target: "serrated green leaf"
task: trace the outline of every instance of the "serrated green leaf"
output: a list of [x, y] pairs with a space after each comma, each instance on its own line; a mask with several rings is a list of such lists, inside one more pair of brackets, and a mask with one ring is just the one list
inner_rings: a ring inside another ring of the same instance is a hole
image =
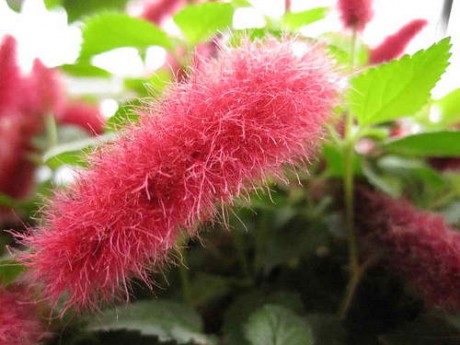
[[195, 44], [201, 41], [205, 41], [212, 37], [216, 33], [220, 30], [224, 30], [231, 27], [235, 8], [231, 4], [225, 3], [219, 3], [203, 3], [201, 4], [188, 6], [174, 16], [174, 20], [181, 30], [186, 38], [191, 44]]
[[389, 141], [383, 145], [384, 149], [398, 154], [422, 157], [460, 157], [460, 131], [440, 131], [438, 132], [433, 132], [421, 133], [400, 138]]
[[312, 331], [308, 323], [290, 310], [280, 306], [274, 305], [266, 305], [251, 315], [245, 327], [245, 335], [251, 345], [313, 345], [313, 340]]
[[389, 121], [398, 118], [415, 114], [428, 100], [430, 96], [430, 92], [446, 69], [450, 55], [450, 39], [446, 38], [435, 44], [426, 50], [422, 50], [411, 56], [407, 55], [398, 60], [369, 69], [351, 79], [350, 86], [346, 96], [350, 109], [357, 118], [360, 124], [364, 126]]
[[301, 12], [295, 12], [297, 13], [290, 12], [285, 15], [282, 19], [281, 23], [284, 28], [291, 30], [296, 30], [302, 27], [323, 19], [326, 15], [329, 9], [326, 7], [320, 7]]
[[95, 148], [103, 143], [107, 143], [115, 138], [114, 133], [108, 133], [106, 134], [92, 138], [84, 139], [74, 142], [62, 144], [52, 148], [44, 154], [43, 159], [45, 164], [50, 168], [55, 169], [65, 164], [71, 165], [84, 166], [86, 165], [85, 156]]
[[19, 275], [25, 271], [25, 267], [11, 257], [7, 256], [9, 257], [4, 257], [0, 258], [0, 284], [4, 286], [8, 285], [16, 279]]
[[434, 101], [434, 106], [438, 108], [440, 113], [440, 123], [445, 127], [451, 126], [453, 125], [460, 124], [460, 87], [448, 94], [442, 98]]
[[111, 73], [105, 70], [95, 66], [89, 64], [83, 63], [78, 63], [74, 64], [65, 64], [58, 67], [65, 73], [72, 76], [79, 77], [88, 77], [109, 78], [111, 75]]
[[95, 55], [117, 48], [124, 47], [131, 47], [143, 49], [153, 46], [161, 46], [169, 49], [172, 45], [171, 41], [167, 34], [150, 22], [123, 14], [113, 13], [105, 13], [88, 18], [84, 23], [82, 35], [83, 37], [83, 42], [79, 60], [84, 61]]
[[208, 345], [215, 343], [213, 339], [202, 333], [203, 326], [200, 316], [192, 309], [184, 305], [175, 302], [162, 300], [148, 300], [134, 303], [121, 308], [108, 310], [91, 320], [87, 328], [92, 331], [101, 331], [105, 332], [121, 330], [137, 331], [146, 336], [157, 336], [161, 343], [171, 341], [179, 344], [187, 344]]

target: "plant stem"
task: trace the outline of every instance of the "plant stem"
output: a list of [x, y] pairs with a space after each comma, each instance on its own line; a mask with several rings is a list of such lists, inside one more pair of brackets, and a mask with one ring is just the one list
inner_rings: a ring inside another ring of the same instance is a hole
[[[343, 183], [345, 210], [345, 214], [349, 254], [349, 264], [350, 276], [346, 294], [339, 313], [343, 317], [345, 316], [351, 303], [358, 285], [361, 277], [359, 263], [359, 257], [356, 232], [354, 225], [354, 150], [356, 138], [353, 132], [353, 115], [349, 110], [346, 114], [345, 137], [343, 149], [344, 169]], [[356, 31], [353, 31], [350, 50], [350, 57], [351, 69], [354, 65], [356, 40]]]
[[244, 274], [246, 278], [251, 279], [253, 279], [251, 275], [248, 261], [246, 257], [245, 248], [245, 242], [243, 237], [243, 233], [239, 229], [235, 229], [233, 232], [233, 238], [235, 247], [237, 251], [239, 263]]
[[57, 127], [55, 117], [51, 114], [50, 114], [46, 116], [45, 121], [46, 134], [48, 143], [48, 149], [52, 148], [58, 144], [58, 138]]
[[186, 304], [190, 305], [192, 304], [192, 300], [190, 286], [190, 280], [188, 268], [182, 263], [180, 263], [179, 266], [179, 270], [181, 283], [182, 291], [182, 296], [183, 300]]

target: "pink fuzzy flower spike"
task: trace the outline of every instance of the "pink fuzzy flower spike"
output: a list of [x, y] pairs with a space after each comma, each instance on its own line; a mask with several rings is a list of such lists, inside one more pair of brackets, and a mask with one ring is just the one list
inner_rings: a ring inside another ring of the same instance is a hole
[[16, 62], [16, 53], [17, 47], [16, 40], [11, 36], [7, 35], [3, 39], [0, 49], [0, 117], [8, 116], [11, 112], [15, 112], [18, 95], [20, 95], [19, 89], [20, 81], [20, 72]]
[[90, 104], [79, 101], [75, 101], [65, 105], [60, 112], [56, 114], [57, 119], [60, 123], [64, 124], [68, 124], [75, 125], [85, 130], [91, 134], [102, 134], [104, 125], [104, 120], [98, 109], [97, 105]]
[[395, 33], [386, 37], [384, 41], [378, 46], [370, 51], [370, 64], [377, 64], [393, 60], [393, 59], [397, 58], [403, 54], [406, 48], [413, 38], [427, 25], [427, 21], [423, 19], [417, 19], [412, 21], [405, 25], [401, 28]]
[[371, 20], [373, 15], [372, 6], [372, 0], [338, 0], [338, 7], [343, 25], [347, 28], [353, 30], [362, 31], [370, 20]]
[[64, 94], [58, 72], [45, 66], [38, 58], [34, 62], [32, 72], [30, 76], [26, 82], [28, 83], [28, 87], [31, 88], [34, 94], [33, 104], [28, 107], [36, 114], [41, 114], [42, 116], [52, 114], [54, 115], [60, 111], [63, 105], [64, 99]]
[[30, 269], [33, 281], [41, 282], [45, 294], [54, 304], [67, 292], [67, 307], [90, 308], [123, 294], [128, 297], [130, 278], [138, 278], [150, 284], [149, 270], [157, 270], [168, 261], [168, 254], [175, 245], [183, 228], [193, 237], [198, 221], [215, 216], [221, 204], [231, 202], [232, 198], [245, 193], [269, 174], [281, 175], [284, 165], [310, 159], [321, 138], [323, 125], [327, 120], [337, 92], [337, 76], [322, 49], [297, 40], [268, 38], [254, 43], [247, 41], [238, 48], [222, 50], [218, 58], [207, 62], [206, 68], [197, 68], [186, 82], [172, 86], [163, 99], [149, 108], [138, 126], [132, 126], [116, 141], [102, 149], [92, 157], [90, 167], [69, 190], [56, 194], [45, 212], [43, 226], [35, 230], [25, 241], [31, 247], [22, 260]]
[[451, 311], [460, 311], [460, 233], [447, 225], [442, 217], [429, 212], [417, 210], [405, 200], [396, 200], [380, 194], [366, 192], [361, 202], [361, 211], [365, 213], [367, 228], [369, 232], [366, 237], [370, 244], [371, 252], [381, 251], [390, 267], [406, 279], [411, 285], [423, 298], [428, 305]]
[[39, 318], [36, 304], [28, 298], [28, 292], [24, 289], [20, 288], [15, 290], [14, 292], [6, 290], [5, 288], [0, 288], [0, 344], [5, 345], [36, 345], [47, 336], [47, 334], [42, 323]]

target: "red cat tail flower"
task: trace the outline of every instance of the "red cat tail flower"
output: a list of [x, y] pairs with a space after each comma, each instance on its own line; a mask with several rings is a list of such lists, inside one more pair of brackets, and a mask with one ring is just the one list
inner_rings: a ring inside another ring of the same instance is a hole
[[65, 97], [58, 72], [45, 66], [38, 58], [34, 62], [32, 71], [30, 76], [28, 79], [28, 87], [32, 89], [34, 94], [33, 104], [29, 105], [33, 113], [42, 115], [43, 116], [57, 113], [63, 105], [64, 99]]
[[428, 305], [452, 311], [460, 311], [460, 233], [447, 225], [442, 217], [426, 211], [417, 210], [406, 201], [393, 199], [377, 193], [364, 192], [360, 200], [359, 206], [367, 219], [362, 222], [366, 233], [364, 237], [374, 253], [380, 251], [384, 259], [392, 269], [406, 279], [425, 301]]
[[16, 112], [16, 105], [19, 93], [20, 73], [19, 68], [16, 63], [16, 55], [17, 47], [16, 40], [10, 35], [4, 37], [0, 47], [0, 117], [9, 116], [12, 112]]
[[39, 318], [39, 314], [37, 306], [35, 302], [28, 298], [28, 292], [21, 288], [17, 289], [13, 292], [4, 288], [0, 288], [0, 344], [9, 345], [37, 345], [48, 335], [43, 324]]
[[301, 41], [287, 39], [283, 42], [269, 38], [253, 43], [246, 41], [238, 48], [223, 49], [217, 59], [207, 61], [206, 68], [197, 68], [186, 82], [173, 85], [162, 100], [152, 105], [141, 118], [141, 123], [124, 131], [116, 141], [100, 149], [90, 160], [90, 166], [68, 190], [56, 194], [44, 214], [43, 224], [24, 240], [31, 250], [23, 258], [33, 280], [41, 283], [45, 295], [55, 304], [63, 295], [67, 295], [67, 307], [91, 308], [118, 295], [128, 297], [130, 279], [135, 278], [150, 283], [149, 272], [169, 262], [168, 255], [184, 229], [193, 237], [198, 222], [216, 215], [221, 204], [229, 204], [234, 197], [245, 193], [269, 174], [281, 175], [284, 165], [312, 159], [313, 153], [321, 138], [323, 125], [327, 120], [337, 92], [337, 75], [321, 48]]
[[69, 124], [77, 126], [85, 130], [91, 134], [100, 134], [103, 132], [104, 122], [105, 122], [97, 106], [92, 104], [81, 102], [83, 101], [74, 101], [64, 105], [63, 107], [56, 115], [58, 121], [63, 124]]
[[412, 21], [405, 25], [401, 28], [395, 33], [386, 37], [384, 41], [378, 46], [370, 51], [370, 64], [377, 64], [393, 60], [393, 59], [397, 58], [403, 54], [406, 48], [413, 38], [427, 25], [427, 21], [423, 19], [417, 19]]
[[372, 0], [338, 0], [338, 7], [343, 25], [347, 28], [353, 30], [360, 31], [364, 30], [364, 29], [367, 24], [372, 18], [373, 14], [372, 5]]

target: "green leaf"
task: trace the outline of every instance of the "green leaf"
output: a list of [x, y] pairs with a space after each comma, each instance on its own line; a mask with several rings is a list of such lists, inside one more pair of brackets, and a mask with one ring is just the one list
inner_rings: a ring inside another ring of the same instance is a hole
[[281, 291], [277, 292], [268, 292], [262, 291], [258, 290], [253, 290], [237, 297], [237, 298], [226, 312], [224, 316], [224, 326], [223, 328], [225, 340], [225, 344], [232, 345], [248, 345], [249, 343], [244, 334], [244, 326], [247, 322], [251, 314], [260, 308], [267, 304], [276, 304], [299, 313], [303, 312], [303, 306], [299, 295], [294, 293]]
[[44, 0], [45, 7], [49, 10], [50, 10], [63, 4], [61, 0]]
[[302, 27], [323, 19], [326, 15], [329, 9], [326, 7], [319, 7], [313, 9], [301, 12], [295, 12], [297, 13], [289, 12], [283, 17], [281, 22], [282, 26], [290, 30], [296, 30]]
[[80, 61], [84, 61], [95, 55], [117, 48], [124, 47], [131, 47], [143, 49], [153, 46], [161, 46], [169, 49], [172, 45], [171, 41], [167, 34], [150, 22], [123, 14], [111, 13], [105, 13], [88, 18], [85, 22], [82, 31], [83, 40], [82, 49], [80, 53]]
[[181, 30], [188, 41], [192, 44], [207, 40], [220, 30], [224, 30], [232, 26], [233, 14], [235, 9], [231, 4], [225, 3], [219, 3], [203, 3], [201, 4], [188, 6], [174, 16], [174, 20]]
[[[350, 53], [351, 36], [347, 36], [342, 34], [332, 33], [326, 33], [321, 37], [328, 43], [327, 47], [328, 53], [332, 55], [337, 61], [340, 64], [350, 67], [351, 58]], [[367, 45], [358, 38], [356, 41], [355, 55], [354, 59], [357, 66], [362, 66], [367, 64], [369, 55], [369, 49]]]
[[22, 6], [24, 2], [24, 0], [6, 0], [6, 2], [10, 8], [11, 9], [16, 12], [20, 12], [22, 8]]
[[252, 7], [252, 5], [249, 1], [245, 0], [232, 0], [231, 3], [233, 6], [237, 8], [242, 7]]
[[389, 121], [398, 118], [415, 114], [428, 100], [430, 96], [430, 92], [446, 69], [450, 55], [450, 39], [446, 38], [435, 44], [426, 50], [422, 50], [411, 56], [407, 55], [398, 60], [369, 69], [351, 79], [350, 86], [346, 98], [351, 110], [358, 120], [360, 124], [364, 126]]
[[230, 280], [225, 277], [203, 273], [198, 273], [194, 275], [193, 279], [190, 284], [190, 295], [191, 303], [195, 306], [201, 306], [206, 305], [213, 301], [226, 295], [231, 291], [231, 284]]
[[[323, 146], [323, 154], [327, 164], [327, 167], [326, 167], [328, 175], [332, 177], [342, 177], [345, 171], [344, 162], [343, 151], [338, 147], [329, 143], [325, 143]], [[353, 169], [355, 174], [362, 175], [361, 166], [361, 156], [357, 155], [354, 160], [353, 165], [354, 165]]]
[[153, 95], [156, 96], [160, 95], [165, 87], [172, 82], [173, 75], [170, 71], [164, 70], [159, 70], [153, 75], [146, 78], [126, 78], [124, 81], [124, 87], [137, 93], [141, 97], [145, 97]]
[[429, 132], [412, 135], [388, 141], [383, 147], [386, 150], [397, 154], [424, 157], [460, 157], [460, 131], [441, 131], [437, 132]]
[[127, 102], [127, 103], [120, 105], [116, 113], [111, 117], [110, 117], [106, 123], [106, 129], [109, 131], [117, 131], [127, 125], [137, 122], [139, 116], [135, 111], [141, 106], [141, 100], [136, 99]]
[[78, 63], [74, 64], [70, 64], [62, 65], [59, 68], [65, 73], [71, 76], [80, 77], [88, 77], [109, 78], [111, 75], [111, 73], [105, 70], [95, 66], [85, 63]]
[[85, 156], [95, 148], [103, 143], [107, 143], [115, 138], [114, 133], [108, 133], [101, 136], [81, 140], [74, 142], [62, 144], [52, 148], [44, 154], [43, 159], [45, 164], [51, 168], [55, 169], [65, 164], [82, 166], [86, 166]]
[[434, 106], [438, 108], [440, 112], [440, 123], [446, 127], [458, 124], [460, 124], [460, 87], [448, 94], [442, 98], [434, 102]]
[[166, 342], [170, 341], [179, 344], [187, 344], [191, 343], [196, 344], [206, 345], [215, 343], [213, 339], [205, 335], [202, 331], [203, 326], [200, 316], [192, 309], [184, 305], [175, 302], [162, 300], [150, 300], [138, 302], [119, 308], [108, 310], [99, 315], [89, 322], [88, 329], [92, 331], [101, 331], [105, 332], [121, 330], [135, 331], [147, 336], [157, 336], [160, 342]]
[[[83, 17], [105, 11], [118, 11], [123, 12], [125, 8], [126, 4], [129, 0], [62, 0], [62, 5], [65, 9], [67, 13], [69, 22], [72, 22]], [[57, 0], [52, 0], [55, 2]]]
[[19, 263], [11, 257], [2, 257], [0, 260], [0, 281], [1, 285], [6, 286], [15, 280], [19, 275], [25, 271], [25, 267]]
[[246, 337], [251, 345], [313, 345], [313, 340], [312, 330], [307, 322], [290, 310], [280, 306], [274, 305], [266, 305], [251, 315], [246, 325], [245, 330]]
[[314, 341], [314, 345], [343, 345], [347, 344], [346, 338], [347, 338], [345, 329], [342, 325], [342, 321], [338, 315], [332, 314], [319, 314], [310, 314], [305, 317], [308, 323], [312, 329]]
[[380, 174], [375, 171], [367, 162], [363, 161], [362, 167], [364, 176], [366, 177], [369, 183], [378, 189], [389, 195], [393, 197], [400, 197], [402, 193], [402, 189], [401, 182], [395, 176], [389, 175]]

